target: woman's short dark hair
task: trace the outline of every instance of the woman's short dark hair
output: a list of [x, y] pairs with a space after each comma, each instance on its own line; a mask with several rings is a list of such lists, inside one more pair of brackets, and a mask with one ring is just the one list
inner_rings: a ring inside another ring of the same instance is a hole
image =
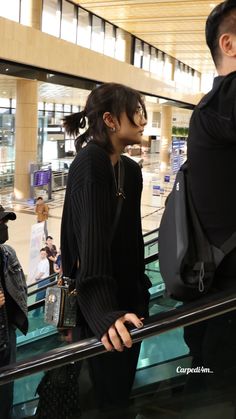
[[[103, 120], [103, 115], [105, 112], [109, 112], [120, 121], [121, 112], [125, 112], [128, 118], [133, 125], [136, 125], [134, 121], [134, 116], [138, 106], [142, 107], [145, 118], [147, 117], [145, 105], [141, 94], [137, 91], [129, 87], [116, 83], [105, 83], [96, 88], [89, 94], [84, 110], [80, 112], [67, 116], [63, 120], [65, 129], [68, 134], [77, 137], [75, 143], [76, 151], [79, 151], [83, 144], [91, 140], [101, 146], [109, 153], [113, 153], [113, 147], [108, 134], [108, 128]], [[81, 129], [86, 128], [86, 122], [88, 122], [88, 128], [83, 134], [79, 135]]]

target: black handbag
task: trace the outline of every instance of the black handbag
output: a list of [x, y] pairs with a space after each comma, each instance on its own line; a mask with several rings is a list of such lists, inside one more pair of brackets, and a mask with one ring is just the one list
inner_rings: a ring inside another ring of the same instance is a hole
[[65, 282], [65, 285], [61, 286], [57, 285], [58, 286], [48, 287], [46, 291], [45, 302], [45, 311], [44, 318], [45, 322], [53, 325], [59, 328], [69, 328], [77, 326], [77, 311], [78, 307], [77, 302], [77, 292], [74, 287], [69, 286], [68, 282]]

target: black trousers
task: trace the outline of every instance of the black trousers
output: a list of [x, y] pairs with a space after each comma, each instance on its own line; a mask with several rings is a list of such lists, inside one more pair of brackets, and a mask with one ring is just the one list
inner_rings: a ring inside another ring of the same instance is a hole
[[[13, 382], [0, 386], [0, 418], [3, 419], [10, 419], [11, 415], [11, 411], [13, 403], [13, 394], [14, 382]], [[3, 353], [0, 352], [0, 367], [6, 366], [16, 361], [16, 336], [15, 329], [11, 327], [9, 327], [9, 334], [10, 342], [9, 349], [7, 350]]]
[[[88, 359], [89, 372], [98, 411], [96, 418], [127, 418], [131, 419], [133, 417], [131, 413], [128, 413], [129, 399], [135, 376], [137, 364], [139, 356], [141, 343], [137, 343], [132, 346], [132, 348], [126, 349], [122, 352], [110, 352], [94, 357]], [[74, 332], [73, 340], [78, 339], [78, 336], [83, 339], [93, 336], [92, 332], [85, 327], [83, 327]]]

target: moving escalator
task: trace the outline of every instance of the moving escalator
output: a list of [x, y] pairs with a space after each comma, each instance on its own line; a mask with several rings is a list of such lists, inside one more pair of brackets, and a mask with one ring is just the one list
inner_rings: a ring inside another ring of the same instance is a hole
[[[186, 373], [191, 366], [191, 359], [188, 348], [183, 340], [183, 326], [190, 323], [202, 321], [210, 316], [222, 316], [224, 312], [235, 309], [236, 295], [223, 295], [202, 299], [200, 304], [191, 304], [183, 307], [178, 303], [165, 297], [163, 293], [163, 284], [159, 273], [157, 236], [156, 232], [144, 237], [145, 242], [146, 270], [152, 282], [150, 308], [151, 317], [146, 323], [144, 328], [133, 332], [134, 339], [142, 341], [141, 350], [132, 395], [130, 418], [135, 414], [137, 419], [169, 419], [173, 418], [186, 419], [194, 419], [198, 417], [209, 419], [216, 419], [224, 417], [224, 419], [235, 419], [235, 408], [232, 397], [228, 397], [229, 390], [226, 386], [217, 389], [216, 393], [210, 394], [204, 392], [200, 380], [197, 386], [189, 386], [188, 382], [197, 375]], [[0, 374], [0, 384], [8, 375], [8, 379], [15, 378], [14, 419], [18, 418], [29, 417], [35, 414], [38, 401], [37, 387], [45, 372], [49, 368], [84, 358], [79, 378], [80, 398], [84, 419], [96, 419], [96, 411], [93, 405], [92, 391], [86, 361], [88, 356], [103, 352], [102, 345], [94, 339], [72, 345], [66, 343], [56, 329], [43, 323], [43, 309], [36, 324], [34, 317], [35, 309], [44, 302], [35, 303], [32, 293], [30, 299], [29, 314], [32, 334], [25, 340], [18, 336], [18, 367], [8, 368], [8, 372]], [[208, 375], [204, 370], [198, 375], [203, 378]], [[35, 361], [26, 361], [33, 356]]]
[[[198, 323], [210, 318], [221, 318], [236, 308], [236, 292], [231, 292], [201, 298], [201, 301], [185, 305], [156, 314], [149, 318], [142, 329], [135, 329], [131, 332], [134, 342], [142, 340], [142, 345], [146, 345], [148, 358], [145, 366], [138, 368], [129, 408], [126, 418], [147, 419], [194, 419], [200, 417], [204, 419], [235, 419], [235, 381], [229, 379], [235, 371], [228, 371], [229, 375], [224, 377], [217, 387], [207, 387], [205, 381], [214, 379], [214, 372], [209, 371], [204, 365], [200, 367], [201, 371], [191, 368], [191, 360], [188, 354], [178, 356], [168, 355], [168, 341], [171, 332], [181, 330], [184, 326], [194, 323]], [[15, 405], [14, 418], [22, 418], [34, 415], [37, 404], [37, 398], [34, 394], [35, 389], [45, 371], [64, 365], [84, 360], [82, 366], [86, 365], [86, 358], [97, 355], [103, 356], [104, 351], [102, 343], [93, 338], [73, 344], [69, 344], [24, 361], [0, 371], [0, 384], [14, 379], [16, 387], [21, 388], [21, 403]], [[80, 400], [83, 413], [82, 419], [93, 419], [97, 418], [86, 367], [79, 375]], [[177, 341], [169, 340], [172, 347], [181, 345], [180, 333]], [[165, 357], [164, 363], [160, 358], [162, 350], [161, 345], [164, 341], [163, 353]], [[107, 419], [114, 419], [108, 413]], [[77, 418], [81, 417], [79, 412]]]

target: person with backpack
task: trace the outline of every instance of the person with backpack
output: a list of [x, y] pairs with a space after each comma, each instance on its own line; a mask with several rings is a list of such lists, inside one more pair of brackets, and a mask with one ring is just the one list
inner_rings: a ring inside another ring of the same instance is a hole
[[142, 176], [140, 166], [128, 157], [121, 155], [127, 145], [140, 144], [147, 119], [145, 104], [139, 92], [126, 86], [115, 83], [106, 83], [94, 89], [88, 97], [84, 110], [65, 118], [64, 125], [68, 134], [78, 136], [80, 129], [88, 128], [76, 140], [77, 155], [70, 167], [61, 226], [61, 250], [63, 275], [76, 279], [78, 295], [78, 304], [84, 320], [80, 333], [85, 337], [96, 336], [103, 344], [107, 351], [105, 355], [88, 359], [99, 411], [99, 418], [117, 417], [128, 418], [126, 409], [135, 374], [141, 344], [132, 344], [129, 327], [143, 327], [142, 318], [148, 315], [149, 288], [150, 284], [144, 273], [144, 249], [141, 226], [140, 203], [142, 188]]
[[[236, 232], [236, 195], [233, 190], [236, 179], [235, 163], [236, 157], [236, 0], [227, 0], [214, 8], [208, 17], [206, 23], [206, 42], [210, 50], [218, 75], [214, 80], [212, 90], [206, 94], [194, 110], [190, 122], [187, 153], [189, 185], [193, 203], [202, 227], [210, 243], [219, 248]], [[226, 398], [235, 387], [236, 360], [235, 356], [236, 346], [236, 310], [225, 314], [185, 328], [184, 336], [193, 358], [193, 366], [207, 367], [212, 373], [202, 377], [205, 387], [201, 385], [204, 391], [220, 389], [224, 391]], [[214, 278], [209, 293], [225, 290], [236, 290], [236, 245], [233, 250], [225, 256], [215, 272]], [[192, 377], [192, 381], [196, 381], [197, 377]]]

